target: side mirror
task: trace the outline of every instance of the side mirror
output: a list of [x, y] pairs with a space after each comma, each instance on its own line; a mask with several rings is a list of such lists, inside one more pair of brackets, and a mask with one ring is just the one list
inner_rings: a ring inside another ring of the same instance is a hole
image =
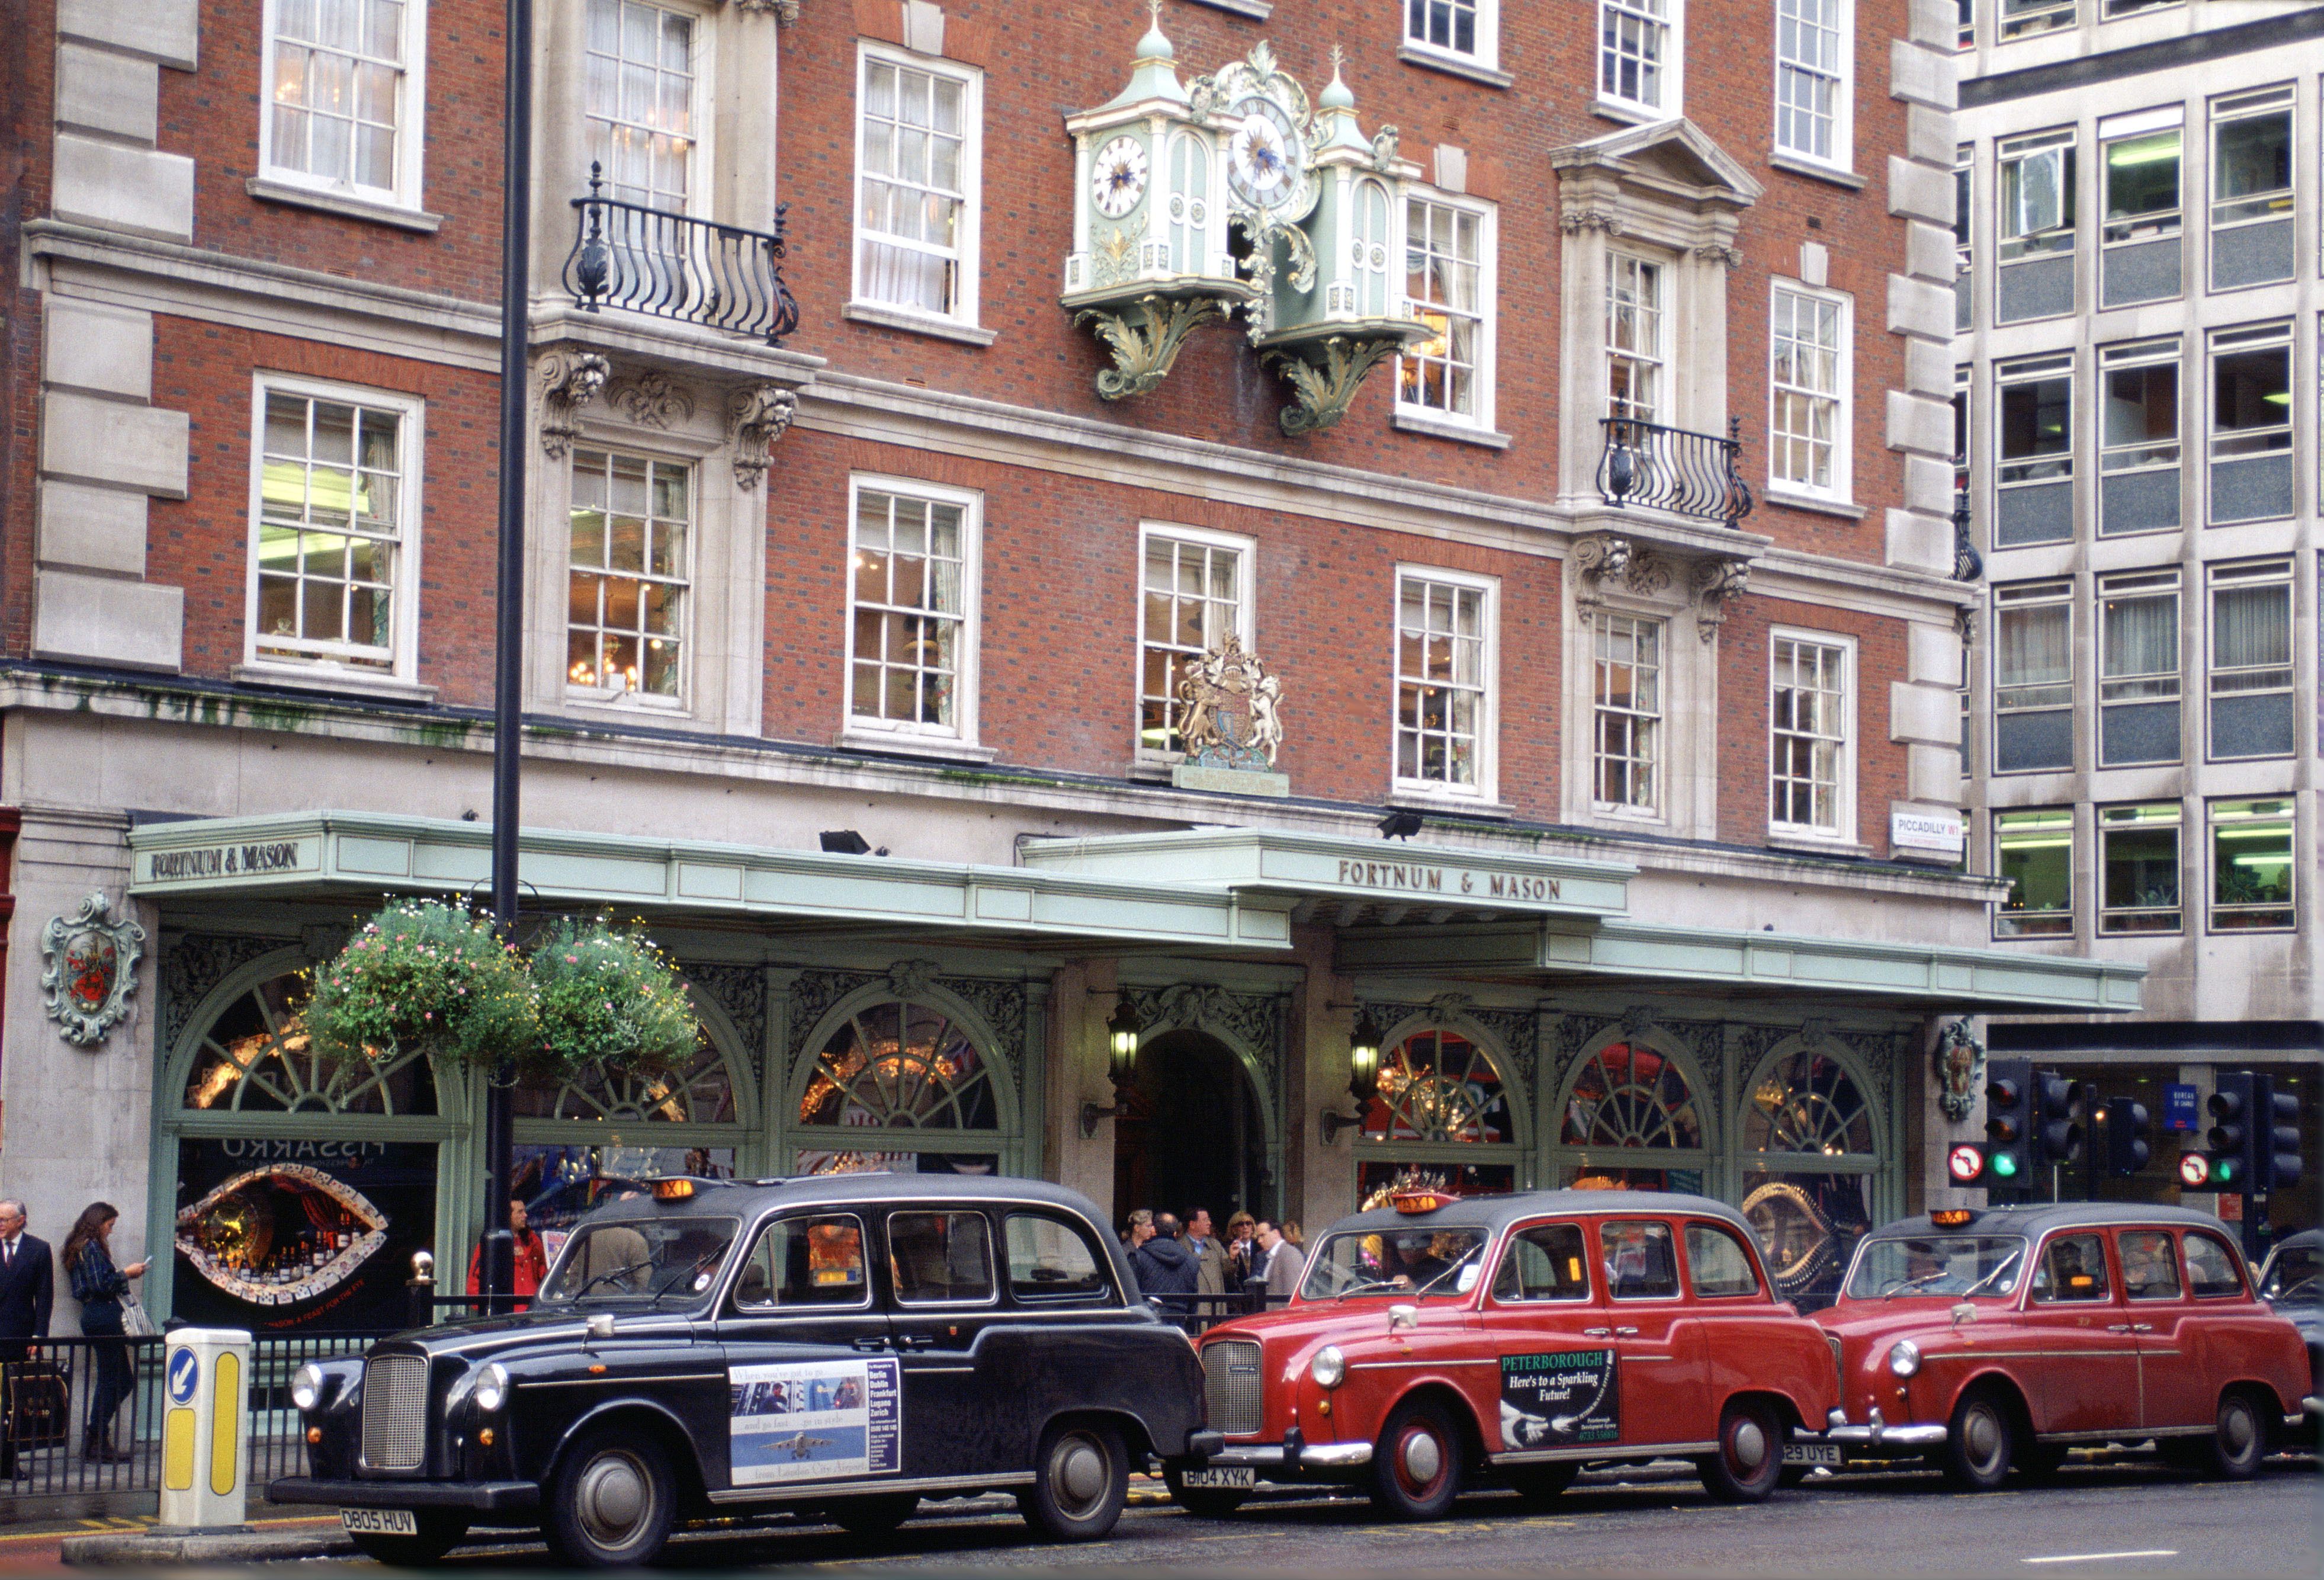
[[597, 1313], [589, 1315], [586, 1321], [586, 1337], [591, 1342], [609, 1340], [614, 1336], [614, 1317], [610, 1313]]
[[1398, 1303], [1391, 1305], [1388, 1309], [1388, 1325], [1390, 1333], [1403, 1332], [1415, 1330], [1417, 1325], [1418, 1308], [1411, 1304]]

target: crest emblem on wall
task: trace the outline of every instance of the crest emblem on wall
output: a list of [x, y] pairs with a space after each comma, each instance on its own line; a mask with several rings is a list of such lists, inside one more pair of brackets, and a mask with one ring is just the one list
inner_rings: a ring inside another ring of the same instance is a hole
[[45, 1012], [69, 1042], [83, 1047], [97, 1045], [125, 1015], [146, 934], [142, 926], [126, 918], [114, 919], [106, 897], [99, 891], [84, 899], [76, 916], [52, 918], [42, 932], [41, 945], [45, 964], [41, 984], [45, 994]]
[[1987, 1051], [1971, 1032], [1968, 1020], [1952, 1021], [1941, 1030], [1936, 1044], [1936, 1070], [1941, 1085], [1939, 1095], [1940, 1107], [1947, 1119], [1957, 1123], [1968, 1120], [1983, 1081]]
[[1282, 740], [1281, 682], [1231, 633], [1221, 645], [1185, 661], [1178, 698], [1184, 708], [1182, 735], [1188, 762], [1201, 766], [1265, 772], [1274, 766]]

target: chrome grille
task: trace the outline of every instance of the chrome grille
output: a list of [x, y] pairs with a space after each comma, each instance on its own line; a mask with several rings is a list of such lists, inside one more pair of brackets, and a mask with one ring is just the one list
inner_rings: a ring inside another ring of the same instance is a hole
[[364, 1465], [374, 1470], [419, 1470], [424, 1461], [428, 1364], [424, 1355], [388, 1354], [370, 1358], [365, 1363], [362, 1422], [362, 1455]]
[[1263, 1425], [1263, 1399], [1260, 1345], [1248, 1341], [1221, 1340], [1206, 1345], [1203, 1352], [1207, 1422], [1211, 1428], [1230, 1436], [1259, 1432]]

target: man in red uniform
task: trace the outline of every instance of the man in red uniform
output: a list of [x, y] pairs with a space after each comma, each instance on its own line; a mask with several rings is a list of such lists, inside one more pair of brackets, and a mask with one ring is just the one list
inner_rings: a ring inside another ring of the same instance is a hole
[[[513, 1293], [520, 1298], [536, 1295], [548, 1272], [545, 1248], [540, 1236], [529, 1229], [528, 1209], [521, 1199], [512, 1198], [509, 1210], [510, 1225], [514, 1238]], [[472, 1255], [466, 1290], [472, 1296], [481, 1296], [481, 1241]], [[523, 1309], [529, 1301], [520, 1298], [516, 1309]]]

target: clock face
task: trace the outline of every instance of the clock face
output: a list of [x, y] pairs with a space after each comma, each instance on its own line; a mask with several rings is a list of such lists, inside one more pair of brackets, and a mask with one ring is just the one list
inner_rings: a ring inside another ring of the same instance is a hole
[[1099, 149], [1093, 163], [1092, 199], [1098, 211], [1109, 218], [1120, 218], [1139, 204], [1146, 189], [1149, 161], [1143, 144], [1132, 137], [1122, 135], [1112, 138]]
[[1279, 209], [1293, 200], [1305, 187], [1304, 171], [1306, 152], [1304, 143], [1289, 115], [1272, 99], [1253, 96], [1238, 102], [1230, 111], [1235, 125], [1229, 145], [1230, 180], [1238, 197], [1259, 211]]

